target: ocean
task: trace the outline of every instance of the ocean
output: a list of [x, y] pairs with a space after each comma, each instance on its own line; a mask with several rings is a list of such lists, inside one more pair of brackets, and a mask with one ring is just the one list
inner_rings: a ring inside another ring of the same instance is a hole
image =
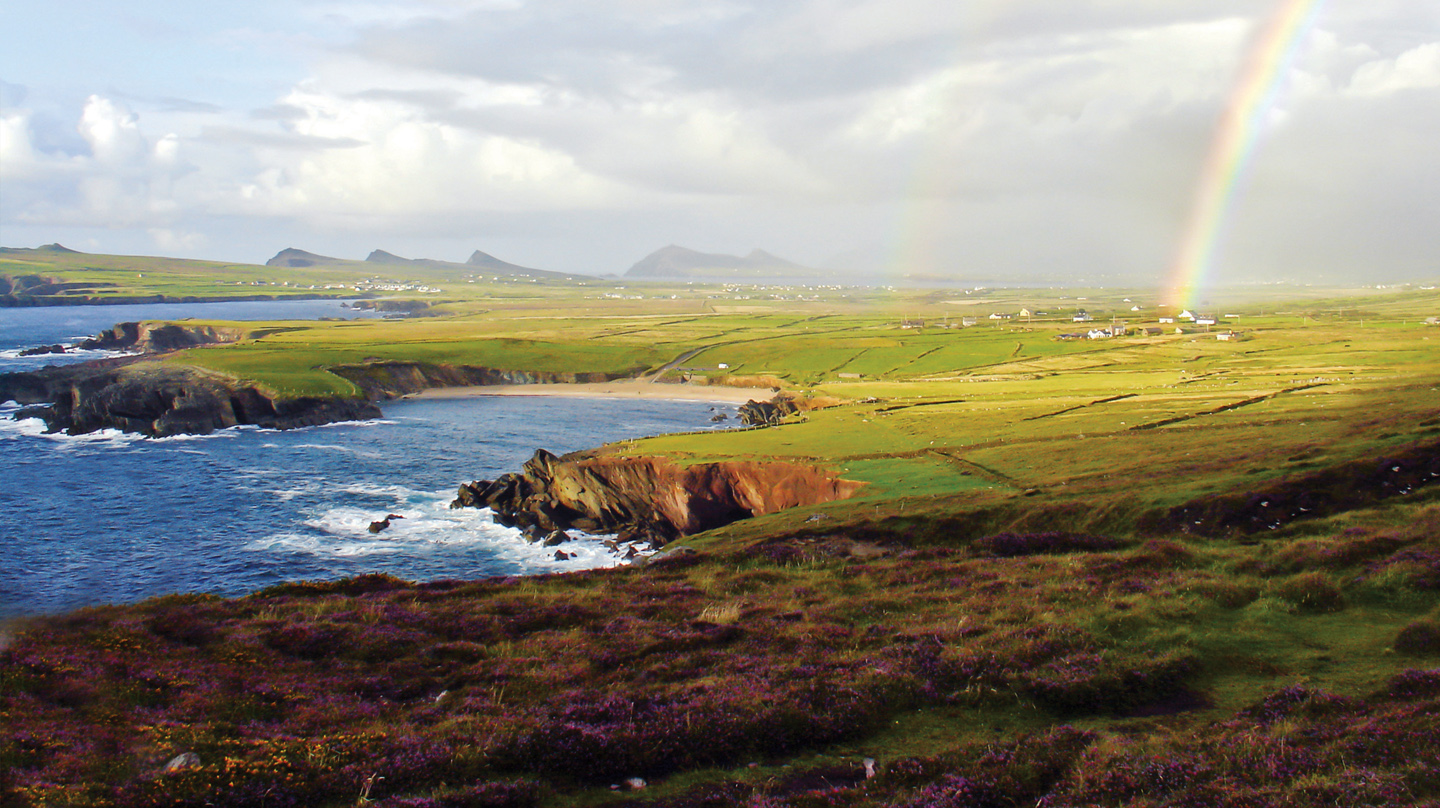
[[[716, 428], [709, 420], [716, 410], [734, 414], [733, 404], [524, 397], [481, 397], [382, 402], [383, 419], [283, 431], [240, 427], [205, 436], [152, 439], [108, 431], [82, 436], [45, 435], [41, 420], [13, 421], [14, 402], [0, 403], [0, 553], [0, 617], [57, 612], [178, 592], [241, 595], [279, 582], [334, 579], [374, 571], [415, 580], [533, 574], [614, 565], [624, 562], [596, 537], [581, 537], [562, 548], [578, 557], [557, 562], [554, 549], [527, 544], [516, 530], [494, 524], [487, 510], [447, 508], [460, 484], [516, 470], [539, 447], [562, 453], [621, 439], [685, 430]], [[79, 359], [70, 355], [18, 358], [18, 350], [88, 336], [122, 321], [148, 318], [299, 319], [356, 314], [330, 301], [0, 309], [0, 373]], [[378, 535], [369, 533], [368, 524], [389, 514], [404, 516]]]

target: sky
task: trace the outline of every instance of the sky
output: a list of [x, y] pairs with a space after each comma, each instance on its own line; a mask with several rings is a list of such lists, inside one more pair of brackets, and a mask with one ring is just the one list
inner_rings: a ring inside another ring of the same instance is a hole
[[[267, 0], [203, 3], [172, 0], [10, 3], [0, 33], [0, 245], [34, 246], [55, 241], [85, 251], [262, 262], [286, 246], [352, 259], [374, 250], [462, 262], [477, 248], [516, 264], [568, 272], [618, 273], [665, 244], [740, 255], [758, 247], [793, 261], [881, 280], [928, 273], [982, 281], [1160, 282], [1175, 260], [1220, 120], [1278, 3], [1267, 0]], [[1440, 2], [1429, 0], [1328, 0], [1278, 75], [1214, 254], [1213, 282], [1319, 281], [1372, 283], [1440, 278]]]

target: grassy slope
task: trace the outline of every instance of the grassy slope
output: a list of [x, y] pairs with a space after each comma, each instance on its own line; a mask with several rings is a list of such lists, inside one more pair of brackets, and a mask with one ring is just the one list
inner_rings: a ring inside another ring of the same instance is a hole
[[[1250, 341], [1224, 344], [1205, 335], [1074, 343], [1053, 341], [1066, 321], [943, 332], [902, 330], [869, 307], [954, 312], [944, 300], [731, 301], [754, 310], [735, 314], [710, 289], [667, 300], [607, 301], [580, 290], [545, 289], [457, 300], [455, 320], [303, 324], [248, 343], [172, 357], [298, 390], [321, 389], [325, 365], [387, 357], [554, 371], [655, 365], [710, 345], [685, 364], [767, 376], [855, 401], [772, 429], [631, 441], [610, 450], [683, 459], [790, 458], [829, 464], [871, 484], [859, 499], [746, 521], [688, 540], [705, 554], [689, 564], [524, 580], [403, 586], [393, 581], [279, 588], [244, 599], [171, 598], [40, 622], [0, 656], [0, 757], [23, 804], [191, 800], [243, 804], [265, 795], [319, 805], [353, 804], [360, 792], [395, 805], [616, 803], [608, 784], [635, 774], [658, 780], [646, 794], [654, 805], [792, 804], [823, 805], [1052, 804], [1418, 804], [1440, 797], [1437, 676], [1391, 680], [1440, 656], [1440, 509], [1436, 489], [1241, 541], [1135, 535], [1140, 513], [1439, 438], [1440, 330], [1418, 323], [1440, 306], [1434, 294], [1387, 295], [1242, 310]], [[984, 538], [1007, 530], [1100, 532], [1123, 546], [1079, 553], [1074, 536], [1041, 534], [1042, 553], [1011, 557]], [[865, 756], [879, 758], [884, 775], [862, 788], [827, 789], [799, 775], [812, 768], [843, 784]], [[156, 766], [188, 749], [204, 763], [186, 775], [154, 778]], [[1403, 631], [1437, 638], [1395, 650]], [[979, 306], [1012, 309], [1019, 296]], [[1122, 303], [1087, 299], [1093, 312]]]

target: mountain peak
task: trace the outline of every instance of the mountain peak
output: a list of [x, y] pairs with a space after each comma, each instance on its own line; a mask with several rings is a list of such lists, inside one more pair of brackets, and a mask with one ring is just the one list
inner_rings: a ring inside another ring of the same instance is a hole
[[403, 258], [380, 249], [376, 249], [371, 252], [365, 260], [372, 263], [384, 263], [388, 264], [407, 263], [411, 263], [410, 259]]
[[266, 266], [279, 267], [307, 267], [319, 264], [338, 263], [340, 259], [316, 254], [295, 248], [286, 248], [277, 253], [273, 258], [266, 262]]
[[760, 277], [782, 275], [808, 274], [819, 272], [755, 248], [745, 257], [725, 254], [709, 254], [672, 244], [651, 253], [625, 272], [625, 277], [648, 277], [671, 278], [718, 276]]

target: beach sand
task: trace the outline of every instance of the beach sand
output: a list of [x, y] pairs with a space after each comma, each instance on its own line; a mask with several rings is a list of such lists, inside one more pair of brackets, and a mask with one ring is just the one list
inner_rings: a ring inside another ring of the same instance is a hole
[[605, 383], [504, 385], [438, 388], [433, 388], [403, 397], [409, 399], [433, 399], [484, 396], [529, 396], [623, 398], [655, 400], [718, 402], [740, 404], [752, 400], [769, 400], [774, 394], [769, 388], [747, 388], [682, 384], [654, 383], [643, 381], [624, 380]]

